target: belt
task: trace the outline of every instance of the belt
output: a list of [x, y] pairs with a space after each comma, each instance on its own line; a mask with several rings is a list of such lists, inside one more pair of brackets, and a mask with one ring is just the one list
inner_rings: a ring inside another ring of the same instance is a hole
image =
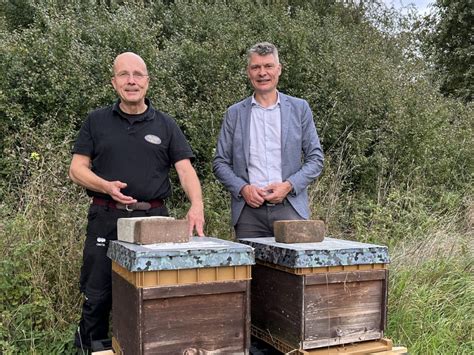
[[281, 201], [283, 202], [277, 203], [273, 203], [266, 201], [263, 202], [262, 206], [272, 207], [280, 205], [286, 205], [287, 200], [286, 198]]
[[152, 208], [158, 208], [164, 206], [164, 201], [161, 199], [156, 199], [145, 202], [138, 202], [131, 204], [124, 204], [117, 202], [113, 200], [109, 200], [97, 197], [93, 197], [92, 203], [93, 205], [106, 206], [114, 209], [131, 211], [138, 210], [148, 210]]

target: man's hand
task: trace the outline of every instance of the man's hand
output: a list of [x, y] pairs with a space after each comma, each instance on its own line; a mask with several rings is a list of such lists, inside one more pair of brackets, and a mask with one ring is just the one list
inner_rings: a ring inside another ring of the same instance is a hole
[[249, 206], [253, 208], [257, 208], [261, 206], [265, 200], [263, 196], [267, 193], [264, 190], [253, 185], [248, 184], [244, 186], [240, 192], [246, 202]]
[[116, 201], [123, 204], [127, 205], [132, 204], [137, 202], [137, 200], [130, 196], [125, 195], [121, 193], [121, 189], [126, 188], [128, 184], [118, 181], [112, 181], [106, 183], [104, 188], [107, 194], [108, 194]]
[[192, 204], [186, 216], [188, 223], [188, 233], [191, 237], [195, 228], [197, 235], [201, 237], [205, 235], [203, 230], [204, 224], [204, 210], [202, 204]]
[[110, 195], [114, 200], [126, 205], [134, 203], [138, 201], [131, 196], [127, 196], [121, 193], [121, 189], [127, 188], [127, 184], [120, 181], [109, 181], [102, 178], [95, 174], [91, 169], [91, 157], [79, 154], [74, 154], [71, 163], [69, 173], [70, 178], [76, 183], [88, 189]]
[[267, 202], [278, 204], [283, 202], [283, 201], [290, 192], [292, 190], [292, 186], [290, 182], [288, 181], [284, 181], [286, 182], [278, 183], [272, 183], [267, 186], [263, 189], [266, 193], [264, 197]]

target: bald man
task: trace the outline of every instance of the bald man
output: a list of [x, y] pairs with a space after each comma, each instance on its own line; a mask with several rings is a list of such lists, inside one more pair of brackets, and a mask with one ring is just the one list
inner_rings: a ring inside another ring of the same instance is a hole
[[204, 214], [200, 182], [191, 163], [194, 155], [183, 133], [171, 117], [155, 109], [146, 95], [150, 80], [145, 62], [136, 54], [128, 52], [117, 56], [113, 65], [112, 85], [119, 97], [115, 104], [91, 112], [83, 124], [72, 151], [73, 155], [69, 172], [70, 178], [77, 184], [84, 187], [91, 198], [91, 203], [88, 214], [87, 236], [85, 241], [80, 280], [80, 290], [85, 296], [80, 324], [75, 339], [75, 345], [82, 349], [90, 349], [92, 341], [108, 338], [109, 318], [111, 307], [111, 261], [106, 255], [109, 241], [117, 239], [117, 219], [147, 216], [169, 216], [165, 201], [170, 196], [172, 189], [169, 178], [170, 167], [175, 166], [181, 185], [192, 204], [186, 216], [190, 236], [195, 230], [199, 236], [203, 236]]

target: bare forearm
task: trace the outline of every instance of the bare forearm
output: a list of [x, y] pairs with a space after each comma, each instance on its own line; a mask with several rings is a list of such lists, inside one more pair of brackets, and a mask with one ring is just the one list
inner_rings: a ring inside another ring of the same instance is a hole
[[91, 190], [103, 193], [107, 193], [105, 186], [107, 181], [101, 178], [95, 174], [89, 169], [83, 167], [76, 169], [70, 169], [69, 176], [73, 182], [81, 186]]
[[191, 204], [198, 206], [203, 206], [202, 193], [200, 182], [194, 169], [190, 169], [179, 175], [180, 181], [183, 188]]
[[103, 179], [98, 176], [92, 171], [90, 166], [91, 162], [90, 157], [84, 155], [74, 154], [71, 163], [69, 171], [69, 176], [73, 182], [90, 190], [91, 190], [103, 193], [107, 193], [106, 189], [106, 185], [107, 181]]
[[204, 210], [201, 187], [199, 180], [195, 171], [188, 159], [185, 159], [175, 163], [175, 165], [182, 187], [191, 203], [191, 206], [186, 217], [188, 221], [189, 235], [193, 235], [193, 231], [195, 230], [199, 236], [204, 236], [203, 228], [205, 223], [204, 216]]

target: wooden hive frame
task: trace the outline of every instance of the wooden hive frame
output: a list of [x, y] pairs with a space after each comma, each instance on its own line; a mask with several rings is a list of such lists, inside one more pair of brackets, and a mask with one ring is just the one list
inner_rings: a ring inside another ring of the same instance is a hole
[[185, 351], [221, 351], [225, 353], [244, 354], [250, 345], [250, 287], [251, 265], [170, 270], [131, 272], [114, 262], [112, 262], [112, 279], [114, 295], [113, 312], [113, 334], [112, 345], [116, 354], [181, 354]]
[[315, 349], [367, 341], [378, 341], [382, 338], [386, 323], [388, 264], [378, 264], [301, 268], [294, 269], [264, 262], [258, 261], [254, 271], [252, 285], [252, 334], [274, 346], [281, 351], [287, 353], [294, 351], [315, 351]]
[[251, 265], [245, 265], [221, 267], [213, 267], [171, 270], [162, 270], [148, 271], [132, 272], [114, 262], [112, 264], [112, 270], [136, 287], [146, 287], [170, 285], [176, 285], [222, 281], [241, 280], [251, 280]]

